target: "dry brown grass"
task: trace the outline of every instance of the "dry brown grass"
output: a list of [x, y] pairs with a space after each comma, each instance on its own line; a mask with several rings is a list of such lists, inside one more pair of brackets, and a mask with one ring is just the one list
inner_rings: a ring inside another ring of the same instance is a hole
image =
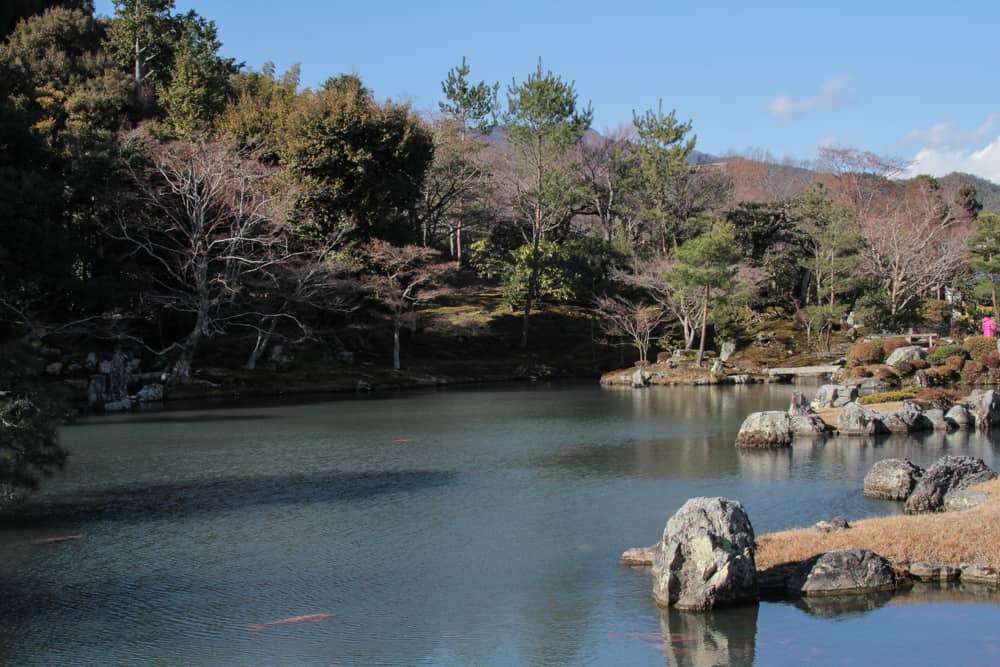
[[[835, 408], [821, 408], [816, 410], [817, 415], [829, 426], [836, 427], [839, 416], [843, 410], [843, 407]], [[877, 403], [865, 406], [866, 408], [882, 414], [887, 414], [903, 410], [904, 404], [901, 400], [896, 402]]]
[[983, 563], [1000, 567], [1000, 478], [974, 487], [990, 492], [990, 498], [977, 507], [959, 512], [882, 517], [857, 521], [847, 531], [823, 533], [810, 529], [799, 529], [763, 535], [758, 539], [757, 566], [762, 570], [785, 563], [798, 562], [827, 551], [854, 548], [868, 548], [897, 564], [925, 561], [950, 564]]

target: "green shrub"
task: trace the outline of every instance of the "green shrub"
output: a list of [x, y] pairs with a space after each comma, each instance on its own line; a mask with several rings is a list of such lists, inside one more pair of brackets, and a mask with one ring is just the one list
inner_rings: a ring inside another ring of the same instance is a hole
[[946, 345], [932, 348], [929, 353], [927, 359], [932, 366], [939, 366], [945, 364], [948, 357], [956, 355], [962, 355], [964, 359], [966, 352], [962, 347], [957, 345]]
[[849, 366], [859, 366], [881, 362], [884, 357], [883, 349], [879, 343], [874, 341], [863, 341], [852, 346], [847, 354], [847, 361]]
[[904, 376], [911, 375], [916, 369], [912, 362], [904, 361], [900, 361], [893, 365], [895, 369], [899, 375]]
[[984, 336], [970, 336], [963, 342], [963, 348], [973, 360], [979, 360], [989, 354], [997, 352], [996, 338]]
[[932, 322], [942, 323], [950, 321], [952, 310], [952, 305], [948, 302], [944, 300], [932, 299], [928, 299], [923, 302], [920, 311], [921, 316], [925, 319]]
[[954, 371], [960, 371], [963, 367], [967, 357], [963, 354], [961, 355], [952, 355], [947, 358], [944, 365]]
[[919, 391], [915, 388], [905, 388], [896, 390], [886, 391], [865, 396], [858, 399], [858, 403], [862, 405], [869, 405], [879, 403], [886, 403], [913, 399], [917, 397]]

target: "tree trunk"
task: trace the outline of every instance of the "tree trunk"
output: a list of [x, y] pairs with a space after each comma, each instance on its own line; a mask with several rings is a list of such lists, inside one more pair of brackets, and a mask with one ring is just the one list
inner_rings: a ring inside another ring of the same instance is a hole
[[401, 367], [400, 358], [400, 326], [398, 323], [394, 325], [393, 346], [393, 368], [398, 371]]
[[530, 316], [535, 294], [538, 275], [539, 251], [539, 242], [537, 236], [533, 243], [532, 254], [532, 265], [530, 271], [523, 318], [520, 345], [520, 350], [526, 350], [528, 345], [528, 336], [530, 324]]
[[266, 331], [262, 329], [258, 331], [257, 339], [244, 366], [245, 369], [252, 371], [256, 369], [256, 364], [260, 357], [266, 349], [269, 343], [276, 325], [276, 320], [272, 319], [270, 325]]
[[143, 99], [143, 80], [144, 76], [142, 66], [141, 46], [139, 38], [137, 34], [135, 41], [135, 65], [134, 72], [137, 100], [141, 103]]
[[707, 316], [710, 293], [710, 288], [706, 285], [705, 290], [702, 317], [700, 343], [698, 352], [696, 362], [699, 367], [702, 365], [707, 329]]
[[462, 267], [463, 251], [462, 237], [463, 227], [463, 223], [461, 210], [460, 212], [460, 216], [457, 222], [455, 237], [455, 253], [456, 261], [459, 267]]

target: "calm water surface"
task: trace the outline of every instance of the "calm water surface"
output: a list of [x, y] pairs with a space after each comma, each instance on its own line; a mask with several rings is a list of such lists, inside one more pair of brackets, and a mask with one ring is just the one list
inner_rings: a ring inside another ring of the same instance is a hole
[[[30, 527], [0, 524], [0, 662], [4, 665], [570, 665], [754, 664], [1000, 664], [1000, 608], [993, 590], [921, 587], [894, 597], [772, 603], [708, 614], [661, 613], [651, 600], [648, 574], [616, 564], [622, 549], [656, 542], [669, 516], [692, 495], [723, 495], [743, 501], [758, 533], [805, 525], [840, 514], [855, 518], [898, 511], [898, 505], [862, 498], [861, 480], [873, 461], [901, 455], [926, 465], [945, 453], [974, 454], [997, 467], [998, 446], [986, 437], [963, 435], [801, 442], [782, 452], [737, 452], [732, 441], [746, 412], [786, 407], [792, 387], [773, 386], [606, 391], [590, 386], [457, 390], [293, 405], [281, 404], [169, 411], [87, 420], [62, 431], [73, 458], [65, 474], [51, 481], [38, 499]], [[251, 627], [283, 618], [329, 613], [308, 623]], [[38, 545], [38, 539], [82, 533], [80, 540]]]

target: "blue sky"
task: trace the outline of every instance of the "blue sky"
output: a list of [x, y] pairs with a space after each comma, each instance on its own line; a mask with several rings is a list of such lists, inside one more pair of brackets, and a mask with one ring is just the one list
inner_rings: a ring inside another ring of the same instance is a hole
[[[813, 158], [818, 144], [838, 143], [917, 160], [914, 170], [941, 174], [958, 168], [1000, 181], [1000, 93], [995, 73], [997, 28], [1000, 24], [1000, 3], [983, 1], [948, 4], [919, 1], [737, 2], [638, 0], [628, 3], [551, 0], [489, 2], [367, 0], [350, 2], [247, 0], [177, 0], [178, 10], [192, 9], [217, 22], [225, 53], [256, 69], [270, 59], [280, 70], [300, 61], [304, 85], [315, 85], [340, 72], [356, 72], [379, 97], [411, 101], [418, 110], [434, 110], [446, 71], [467, 56], [475, 77], [507, 84], [532, 72], [539, 56], [546, 67], [575, 83], [581, 100], [593, 103], [596, 130], [628, 123], [633, 111], [663, 105], [694, 123], [700, 149], [714, 154], [762, 147], [778, 157]], [[111, 14], [111, 0], [96, 0], [98, 13]]]

